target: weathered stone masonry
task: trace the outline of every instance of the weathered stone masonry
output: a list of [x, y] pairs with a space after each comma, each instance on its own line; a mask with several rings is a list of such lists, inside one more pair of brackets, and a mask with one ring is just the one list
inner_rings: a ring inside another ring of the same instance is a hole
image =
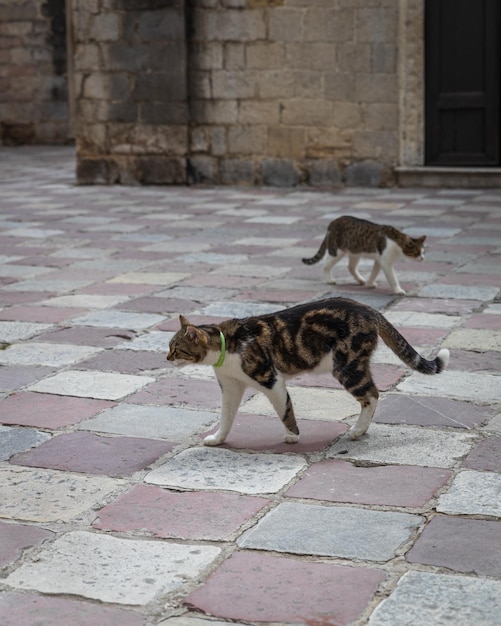
[[66, 30], [64, 0], [0, 0], [0, 144], [7, 145], [38, 143], [65, 143], [70, 136], [68, 106], [66, 52]]
[[398, 158], [398, 78], [397, 45], [399, 12], [396, 0], [74, 0], [75, 64], [78, 178], [80, 182], [257, 184], [294, 185], [386, 184], [392, 182], [393, 168]]

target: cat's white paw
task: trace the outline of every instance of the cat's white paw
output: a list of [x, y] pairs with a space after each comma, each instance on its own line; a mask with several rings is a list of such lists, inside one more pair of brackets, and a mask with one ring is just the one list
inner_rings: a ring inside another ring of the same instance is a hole
[[406, 293], [406, 291], [401, 288], [394, 290], [394, 294], [397, 295], [405, 295]]
[[331, 277], [327, 277], [326, 280], [326, 284], [332, 285], [336, 285], [336, 280]]
[[290, 433], [286, 433], [284, 437], [285, 442], [290, 444], [297, 443], [299, 440], [299, 434]]
[[368, 428], [361, 428], [356, 426], [358, 425], [354, 425], [348, 432], [350, 439], [355, 440], [359, 439], [360, 437], [366, 433], [367, 429]]
[[216, 432], [215, 434], [206, 436], [203, 441], [204, 445], [209, 446], [214, 446], [219, 445], [224, 442], [224, 438], [221, 438]]
[[361, 285], [365, 285], [366, 283], [365, 279], [361, 278], [356, 278], [357, 282]]
[[369, 288], [376, 288], [377, 286], [377, 282], [373, 281], [374, 282], [367, 282], [366, 285]]

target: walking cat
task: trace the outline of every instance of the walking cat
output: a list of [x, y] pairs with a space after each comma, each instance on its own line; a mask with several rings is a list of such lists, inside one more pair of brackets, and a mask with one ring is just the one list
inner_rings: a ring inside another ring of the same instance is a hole
[[[348, 269], [359, 284], [371, 287], [376, 287], [375, 279], [382, 269], [394, 293], [400, 295], [405, 294], [394, 271], [394, 264], [399, 258], [406, 256], [421, 261], [424, 257], [424, 244], [426, 237], [412, 238], [392, 226], [376, 224], [366, 220], [350, 216], [343, 216], [336, 219], [329, 224], [326, 234], [317, 253], [312, 258], [302, 259], [303, 263], [310, 265], [316, 263], [322, 259], [327, 251], [328, 255], [324, 268], [324, 273], [327, 283], [336, 284], [331, 274], [331, 268], [348, 253], [349, 259]], [[367, 283], [357, 270], [358, 261], [361, 257], [374, 259], [373, 268]]]
[[212, 365], [222, 391], [222, 406], [219, 427], [216, 433], [204, 438], [205, 445], [217, 445], [225, 442], [247, 386], [257, 389], [265, 394], [283, 422], [286, 442], [295, 443], [300, 438], [294, 411], [285, 383], [287, 379], [303, 372], [331, 373], [362, 406], [358, 420], [349, 433], [352, 439], [357, 439], [367, 431], [377, 405], [379, 393], [373, 382], [370, 366], [370, 359], [380, 336], [384, 342], [406, 365], [424, 374], [437, 374], [445, 368], [449, 359], [449, 351], [443, 348], [433, 360], [424, 359], [382, 314], [368, 306], [349, 299], [332, 298], [300, 305], [274, 313], [241, 319], [231, 319], [218, 323], [196, 326], [180, 315], [181, 329], [171, 338], [167, 359], [177, 366], [196, 364]]

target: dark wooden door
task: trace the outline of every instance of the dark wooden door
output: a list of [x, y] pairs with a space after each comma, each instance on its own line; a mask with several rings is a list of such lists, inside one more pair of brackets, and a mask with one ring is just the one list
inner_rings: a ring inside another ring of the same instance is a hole
[[425, 9], [425, 157], [427, 165], [448, 166], [491, 166], [500, 165], [500, 76], [501, 0], [426, 0]]

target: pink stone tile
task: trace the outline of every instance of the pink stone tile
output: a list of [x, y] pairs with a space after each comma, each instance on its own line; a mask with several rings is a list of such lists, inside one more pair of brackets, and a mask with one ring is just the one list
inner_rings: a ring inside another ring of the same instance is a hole
[[239, 295], [234, 299], [239, 300], [278, 303], [291, 303], [302, 302], [314, 298], [318, 292], [314, 291], [308, 291], [273, 289], [268, 290], [262, 289], [260, 290], [253, 290], [241, 291]]
[[490, 370], [501, 372], [501, 352], [497, 351], [477, 352], [453, 349], [451, 351], [451, 357], [448, 365], [448, 369], [453, 370], [476, 372], [484, 372]]
[[[168, 378], [164, 378], [149, 385], [131, 396], [128, 400], [128, 403], [173, 406], [181, 406], [189, 408], [218, 409], [221, 404], [221, 392], [218, 384], [216, 380], [210, 381], [203, 380]], [[249, 391], [243, 398], [248, 399], [254, 393]]]
[[[244, 279], [246, 288], [252, 286], [262, 281], [262, 278], [245, 277], [245, 279], [241, 277], [221, 274], [204, 274], [193, 276], [183, 281], [183, 286], [226, 288], [241, 288]], [[221, 254], [221, 250], [217, 251]]]
[[176, 313], [181, 313], [185, 315], [191, 311], [200, 308], [200, 304], [189, 300], [148, 296], [136, 298], [120, 305], [120, 310], [135, 311], [143, 313], [156, 313], [166, 315]]
[[[241, 449], [249, 449], [262, 451], [296, 453], [300, 454], [319, 451], [329, 445], [349, 428], [343, 423], [312, 420], [298, 420], [298, 425], [300, 432], [299, 442], [295, 444], [289, 444], [284, 441], [284, 428], [278, 416], [274, 417], [245, 414], [238, 414], [223, 447]], [[217, 425], [213, 428], [204, 435], [217, 431]]]
[[69, 328], [64, 328], [60, 330], [53, 331], [37, 336], [37, 340], [42, 342], [51, 341], [58, 343], [63, 343], [79, 345], [86, 345], [100, 347], [112, 347], [118, 344], [135, 338], [135, 332], [123, 329], [103, 328], [79, 326]]
[[176, 444], [163, 441], [129, 437], [104, 437], [91, 433], [75, 432], [54, 437], [37, 447], [24, 453], [19, 454], [11, 458], [11, 464], [94, 474], [103, 474], [111, 476], [126, 476], [143, 469], [171, 450]]
[[2, 305], [4, 306], [37, 302], [47, 299], [56, 295], [54, 292], [28, 292], [16, 291], [10, 292], [7, 290], [2, 290]]
[[147, 351], [125, 350], [107, 350], [94, 357], [82, 362], [78, 364], [79, 369], [88, 369], [104, 371], [112, 371], [127, 374], [135, 374], [143, 372], [146, 370], [157, 370], [169, 367], [165, 354]]
[[405, 559], [409, 562], [448, 568], [455, 571], [471, 575], [501, 577], [501, 522], [442, 516], [437, 516], [432, 519], [417, 540], [413, 548], [407, 554]]
[[2, 626], [118, 626], [146, 626], [147, 618], [137, 613], [118, 608], [71, 599], [14, 592], [1, 592], [0, 597], [0, 613]]
[[50, 531], [35, 526], [13, 523], [7, 523], [0, 520], [0, 567], [3, 567], [11, 563], [20, 557], [24, 549], [30, 547], [40, 544], [47, 539], [51, 538], [55, 534]]
[[158, 286], [150, 285], [133, 284], [123, 283], [96, 283], [79, 290], [79, 293], [85, 294], [102, 295], [142, 295], [150, 293], [158, 289]]
[[21, 392], [5, 398], [2, 402], [2, 415], [0, 419], [1, 423], [54, 429], [63, 428], [89, 418], [106, 409], [115, 406], [114, 402], [108, 401], [30, 392]]
[[32, 306], [28, 307], [16, 306], [0, 312], [0, 320], [6, 320], [30, 322], [51, 323], [58, 323], [72, 316], [75, 316], [86, 312], [82, 309], [78, 309], [47, 307], [41, 307]]
[[462, 328], [486, 329], [493, 330], [501, 330], [501, 315], [493, 314], [482, 313], [480, 314], [474, 314], [462, 324]]
[[480, 442], [470, 453], [463, 462], [462, 466], [477, 470], [491, 471], [501, 473], [501, 437], [490, 437]]
[[448, 329], [413, 328], [408, 327], [398, 327], [399, 332], [404, 336], [411, 345], [416, 346], [432, 346], [439, 345], [448, 333]]
[[52, 368], [41, 366], [14, 366], [10, 367], [0, 367], [0, 391], [12, 391], [33, 383], [44, 377], [48, 376], [56, 370]]
[[478, 286], [482, 285], [487, 286], [497, 286], [499, 283], [499, 277], [488, 274], [481, 274], [477, 273], [473, 274], [463, 273], [451, 273], [441, 278], [434, 283], [437, 284], [446, 284], [469, 285]]
[[367, 607], [378, 587], [385, 580], [385, 573], [381, 570], [362, 567], [346, 567], [324, 562], [312, 562], [245, 551], [235, 553], [220, 566], [208, 579], [206, 583], [186, 597], [185, 603], [215, 617], [253, 622], [269, 622], [306, 624], [322, 626], [346, 626], [356, 621]]
[[403, 394], [388, 394], [381, 398], [375, 416], [374, 422], [389, 424], [410, 424], [424, 426], [450, 427], [471, 429], [480, 424], [491, 416], [492, 409], [487, 406], [481, 406], [466, 402], [447, 398], [420, 396], [411, 396]]
[[[185, 312], [188, 318], [191, 323], [196, 325], [209, 324], [217, 324], [226, 319], [225, 317], [215, 316], [193, 315], [189, 315], [189, 312]], [[156, 327], [157, 330], [169, 331], [176, 331], [180, 329], [179, 317], [177, 314], [173, 319], [169, 320], [158, 325]]]
[[357, 467], [346, 461], [328, 460], [312, 464], [301, 480], [288, 490], [287, 496], [348, 503], [393, 506], [417, 508], [424, 506], [447, 481], [453, 473], [449, 470], [414, 466], [395, 466]]
[[121, 532], [136, 531], [149, 533], [162, 538], [177, 538], [203, 540], [227, 540], [229, 535], [236, 532], [241, 525], [269, 503], [269, 499], [223, 493], [195, 492], [173, 493], [154, 486], [137, 485], [114, 502], [100, 510], [92, 526], [102, 530], [112, 530]]

